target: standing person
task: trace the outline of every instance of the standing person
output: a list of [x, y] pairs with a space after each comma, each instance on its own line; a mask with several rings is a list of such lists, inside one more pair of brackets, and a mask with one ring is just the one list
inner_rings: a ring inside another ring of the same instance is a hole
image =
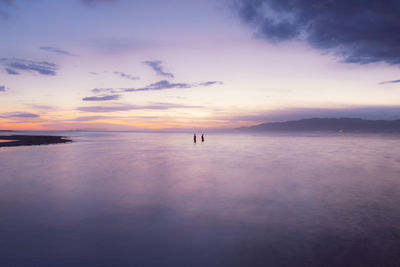
[[197, 139], [196, 141], [197, 137], [196, 139], [196, 134], [194, 134], [194, 143], [196, 143]]
[[204, 142], [204, 134], [202, 134], [201, 137], [201, 141]]

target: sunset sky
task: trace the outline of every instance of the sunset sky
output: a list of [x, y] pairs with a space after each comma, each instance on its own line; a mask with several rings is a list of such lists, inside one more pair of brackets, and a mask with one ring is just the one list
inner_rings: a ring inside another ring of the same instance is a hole
[[57, 130], [90, 129], [121, 130], [177, 128], [235, 127], [266, 122], [315, 117], [359, 117], [369, 119], [400, 119], [400, 17], [400, 4], [396, 1], [333, 1], [302, 0], [292, 1], [264, 0], [131, 0], [0, 0], [0, 129]]

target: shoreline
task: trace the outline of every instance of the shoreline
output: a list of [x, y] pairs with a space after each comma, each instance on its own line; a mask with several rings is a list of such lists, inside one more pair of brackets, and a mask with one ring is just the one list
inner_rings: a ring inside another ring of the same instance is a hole
[[0, 136], [0, 148], [3, 147], [29, 146], [38, 145], [46, 145], [53, 144], [68, 143], [73, 141], [71, 140], [70, 140], [63, 136], [46, 136], [24, 135], [11, 135], [9, 136]]

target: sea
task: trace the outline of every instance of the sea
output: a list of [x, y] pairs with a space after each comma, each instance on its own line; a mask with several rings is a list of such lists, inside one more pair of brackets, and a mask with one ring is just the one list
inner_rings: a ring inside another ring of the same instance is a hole
[[0, 148], [0, 267], [145, 267], [149, 266], [264, 267], [328, 267], [332, 266], [367, 267], [400, 267], [400, 135], [343, 133], [205, 133], [205, 141], [201, 142], [199, 132], [197, 142], [193, 143], [193, 133], [131, 132], [97, 132], [70, 131], [66, 132], [16, 132], [11, 134], [48, 134], [68, 136], [73, 143], [50, 145]]

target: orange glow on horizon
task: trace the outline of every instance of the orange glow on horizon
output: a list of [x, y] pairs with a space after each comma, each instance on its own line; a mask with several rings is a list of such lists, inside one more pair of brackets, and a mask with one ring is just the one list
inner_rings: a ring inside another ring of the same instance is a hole
[[102, 119], [90, 121], [53, 121], [49, 122], [45, 121], [37, 122], [25, 122], [17, 123], [13, 121], [8, 121], [0, 122], [0, 130], [73, 130], [86, 129], [119, 130], [151, 130], [176, 129], [206, 128], [210, 129], [217, 128], [232, 128], [246, 126], [253, 124], [249, 122], [234, 122], [226, 120], [219, 120], [205, 119], [201, 120], [183, 119], [175, 119], [169, 118], [168, 120], [156, 119], [158, 120], [147, 121], [141, 120], [127, 121], [123, 119], [117, 120], [104, 120]]

